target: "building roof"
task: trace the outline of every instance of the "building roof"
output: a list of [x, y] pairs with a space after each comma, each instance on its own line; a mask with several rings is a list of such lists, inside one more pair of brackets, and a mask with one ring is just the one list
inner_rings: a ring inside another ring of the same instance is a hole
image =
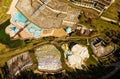
[[102, 38], [95, 38], [92, 43], [92, 46], [94, 54], [98, 57], [101, 57], [107, 55], [111, 53], [116, 49], [114, 44], [110, 43], [111, 44], [107, 44]]
[[71, 50], [74, 55], [80, 55], [82, 59], [89, 58], [89, 55], [87, 47], [82, 46], [82, 45], [77, 44], [73, 46]]
[[70, 55], [72, 56], [68, 56], [68, 61], [71, 66], [71, 67], [75, 68], [82, 69], [81, 66], [82, 63], [83, 65], [82, 58], [80, 56]]
[[30, 66], [32, 66], [33, 62], [28, 52], [25, 52], [21, 54], [14, 57], [7, 61], [7, 64], [9, 72], [8, 75], [9, 75], [11, 79], [15, 79], [13, 77], [20, 73], [20, 71], [21, 71], [29, 67]]
[[43, 30], [43, 31], [41, 35], [43, 37], [51, 36], [56, 37], [62, 37], [67, 35], [67, 32], [62, 28], [58, 29], [53, 29]]
[[58, 1], [60, 0], [41, 0], [43, 1], [39, 0], [19, 0], [16, 6], [16, 8], [26, 16], [30, 21], [34, 23], [40, 27], [45, 28], [60, 28], [64, 25], [62, 25], [63, 20], [66, 20], [71, 22], [74, 21], [76, 22], [77, 21], [77, 17], [79, 14], [80, 13], [79, 10], [73, 9], [65, 3], [63, 2]]
[[37, 58], [38, 62], [38, 69], [42, 71], [52, 71], [50, 72], [60, 70], [62, 68], [60, 59], [61, 55], [59, 50], [53, 45], [44, 45], [40, 47], [35, 50], [35, 54]]
[[72, 66], [74, 68], [82, 69], [81, 65], [86, 63], [83, 62], [90, 57], [89, 56], [89, 55], [87, 47], [81, 46], [83, 45], [75, 44], [71, 49], [71, 53], [68, 57], [68, 61], [71, 67]]

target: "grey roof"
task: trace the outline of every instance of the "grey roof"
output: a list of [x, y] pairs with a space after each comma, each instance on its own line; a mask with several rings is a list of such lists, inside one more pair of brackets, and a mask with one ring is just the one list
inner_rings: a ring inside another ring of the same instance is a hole
[[[61, 28], [62, 26], [62, 24], [63, 20], [70, 19], [68, 20], [67, 21], [71, 20], [69, 21], [78, 21], [76, 20], [78, 15], [78, 14], [77, 15], [75, 14], [71, 14], [71, 10], [73, 12], [72, 10], [66, 3], [58, 1], [59, 0], [19, 0], [16, 6], [16, 8], [26, 16], [30, 21], [43, 28]], [[71, 16], [71, 15], [75, 15], [73, 16], [71, 17], [74, 19], [68, 18], [66, 18]], [[80, 12], [76, 12], [78, 13], [79, 13]]]

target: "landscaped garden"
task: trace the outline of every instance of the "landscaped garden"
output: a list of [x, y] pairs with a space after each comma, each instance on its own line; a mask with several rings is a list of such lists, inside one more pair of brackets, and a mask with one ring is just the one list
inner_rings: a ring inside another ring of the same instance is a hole
[[1, 24], [10, 18], [10, 15], [6, 14], [6, 13], [8, 10], [12, 0], [0, 0], [0, 24]]
[[104, 16], [117, 21], [118, 19], [118, 12], [120, 12], [120, 0], [115, 0], [115, 2], [102, 14]]

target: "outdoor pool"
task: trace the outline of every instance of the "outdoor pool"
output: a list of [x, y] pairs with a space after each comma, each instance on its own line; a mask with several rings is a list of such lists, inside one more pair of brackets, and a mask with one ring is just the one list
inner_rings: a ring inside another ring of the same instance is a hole
[[33, 34], [35, 38], [39, 38], [41, 34], [41, 30], [43, 30], [38, 26], [32, 23], [30, 23], [27, 27], [28, 31], [32, 34]]
[[20, 12], [16, 12], [18, 13], [14, 13], [12, 21], [15, 22], [21, 22], [19, 23], [24, 24], [29, 20]]
[[20, 30], [15, 26], [11, 26], [13, 27], [10, 27], [10, 31], [14, 31], [12, 32], [16, 33]]

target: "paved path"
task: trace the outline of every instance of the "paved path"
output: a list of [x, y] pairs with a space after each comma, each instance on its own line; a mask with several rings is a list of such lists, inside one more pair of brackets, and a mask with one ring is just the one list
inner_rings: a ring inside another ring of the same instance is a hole
[[47, 8], [54, 12], [59, 13], [67, 14], [67, 12], [56, 10], [47, 5], [51, 0], [45, 0], [47, 1], [43, 2], [40, 1], [41, 4], [42, 2], [42, 6], [41, 6], [31, 15], [33, 16], [37, 15], [39, 13], [44, 9]]
[[31, 22], [27, 22], [25, 26], [22, 28], [12, 37], [10, 38], [13, 38], [25, 29], [30, 23]]
[[43, 4], [41, 5], [43, 6], [41, 6], [31, 15], [34, 16], [39, 13], [41, 12], [41, 10], [45, 9], [47, 5], [51, 0], [47, 0], [44, 2], [38, 1]]
[[23, 48], [19, 50], [17, 50], [13, 52], [14, 51], [8, 52], [7, 53], [9, 54], [5, 55], [7, 54], [2, 54], [1, 53], [0, 58], [14, 56], [12, 55], [20, 54], [21, 53], [29, 50], [37, 47], [41, 45], [43, 45], [49, 42], [47, 41], [45, 42], [39, 43], [30, 47], [29, 45], [24, 48]]
[[117, 21], [106, 17], [102, 16], [100, 18], [107, 21], [117, 23]]
[[46, 6], [47, 8], [54, 12], [59, 13], [67, 14], [67, 12], [56, 10], [48, 6]]
[[[118, 21], [111, 19], [103, 16], [99, 17], [103, 20], [110, 22], [117, 23], [118, 23]], [[120, 26], [120, 21], [119, 24]]]

